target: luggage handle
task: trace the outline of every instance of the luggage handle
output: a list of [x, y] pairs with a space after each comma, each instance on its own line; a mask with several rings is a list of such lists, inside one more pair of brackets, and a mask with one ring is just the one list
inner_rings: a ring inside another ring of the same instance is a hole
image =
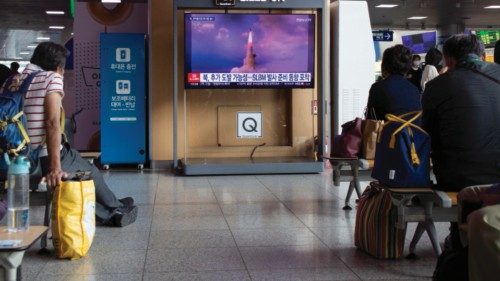
[[83, 181], [90, 180], [91, 178], [91, 171], [78, 171], [76, 172], [68, 173], [68, 176], [62, 181]]

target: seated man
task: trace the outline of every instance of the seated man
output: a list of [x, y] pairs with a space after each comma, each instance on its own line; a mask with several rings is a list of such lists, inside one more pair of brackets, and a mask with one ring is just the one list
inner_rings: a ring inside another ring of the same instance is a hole
[[124, 226], [134, 222], [137, 216], [137, 209], [131, 197], [118, 200], [106, 184], [99, 170], [81, 157], [79, 153], [62, 142], [62, 130], [60, 120], [63, 93], [63, 77], [66, 58], [68, 52], [63, 46], [50, 42], [39, 43], [35, 50], [29, 64], [22, 73], [15, 78], [11, 85], [4, 85], [3, 87], [18, 87], [30, 73], [37, 72], [25, 96], [24, 109], [27, 119], [27, 129], [31, 142], [30, 146], [33, 151], [39, 148], [39, 155], [43, 174], [46, 178], [48, 186], [52, 188], [58, 185], [62, 178], [67, 176], [66, 172], [91, 171], [91, 176], [94, 182], [96, 195], [96, 220], [103, 224], [113, 226]]
[[459, 191], [465, 187], [475, 185], [500, 183], [500, 65], [484, 62], [484, 46], [475, 35], [455, 35], [445, 42], [443, 50], [448, 72], [434, 79], [427, 84], [423, 97], [423, 126], [431, 136], [432, 148], [432, 156], [437, 183], [437, 189], [448, 191]]

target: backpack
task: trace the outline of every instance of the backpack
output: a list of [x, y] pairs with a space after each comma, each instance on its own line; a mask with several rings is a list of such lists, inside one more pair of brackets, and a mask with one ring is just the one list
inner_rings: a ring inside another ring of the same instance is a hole
[[24, 101], [24, 97], [28, 90], [34, 78], [39, 72], [34, 72], [29, 74], [20, 85], [14, 85], [14, 83], [18, 83], [17, 76], [10, 77], [5, 83], [3, 93], [0, 94], [0, 153], [2, 154], [0, 158], [0, 173], [4, 176], [8, 166], [4, 158], [5, 154], [12, 156], [22, 154], [26, 155], [29, 151], [27, 145], [30, 141], [26, 130], [27, 126], [27, 119], [23, 111]]
[[430, 176], [430, 159], [431, 143], [430, 136], [422, 128], [417, 125], [422, 112], [412, 112], [400, 116], [396, 116], [391, 114], [386, 115], [387, 121], [382, 127], [377, 139], [376, 153], [374, 167], [372, 171], [372, 177], [376, 179], [381, 183], [390, 187], [430, 187], [431, 183]]

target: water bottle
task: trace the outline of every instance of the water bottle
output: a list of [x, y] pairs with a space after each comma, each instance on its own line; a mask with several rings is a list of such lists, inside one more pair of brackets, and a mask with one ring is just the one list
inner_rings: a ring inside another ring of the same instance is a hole
[[7, 176], [7, 196], [8, 218], [8, 231], [11, 232], [26, 231], [29, 226], [29, 186], [30, 182], [29, 177], [30, 163], [26, 157], [22, 156], [17, 156], [9, 165]]

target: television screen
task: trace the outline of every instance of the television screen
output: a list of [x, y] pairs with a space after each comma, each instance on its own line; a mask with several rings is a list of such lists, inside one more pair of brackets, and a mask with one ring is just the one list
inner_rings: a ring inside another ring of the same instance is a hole
[[500, 30], [480, 30], [476, 32], [476, 34], [484, 44], [486, 48], [494, 48], [495, 45], [498, 40], [500, 40]]
[[185, 87], [189, 89], [225, 88], [314, 88], [315, 46], [315, 16], [311, 14], [185, 14]]
[[402, 36], [403, 45], [410, 49], [413, 54], [423, 54], [428, 52], [432, 48], [436, 46], [436, 32], [427, 32], [418, 34]]

